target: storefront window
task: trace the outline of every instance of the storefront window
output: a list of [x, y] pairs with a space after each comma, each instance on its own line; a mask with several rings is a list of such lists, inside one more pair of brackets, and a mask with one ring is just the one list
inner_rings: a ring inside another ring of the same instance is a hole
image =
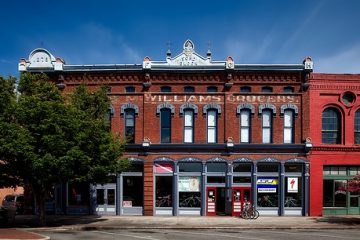
[[284, 206], [287, 207], [301, 207], [302, 205], [302, 178], [300, 177], [286, 177], [285, 182], [285, 191], [286, 189], [285, 196], [285, 202]]
[[302, 166], [304, 165], [300, 164], [286, 164], [285, 167], [285, 171], [286, 173], [291, 172], [295, 172], [302, 173]]
[[158, 207], [172, 207], [172, 197], [173, 183], [172, 185], [173, 177], [171, 176], [156, 176], [155, 181], [156, 179], [156, 202], [155, 206]]
[[107, 192], [107, 200], [108, 200], [107, 204], [110, 205], [115, 205], [115, 189], [108, 189]]
[[141, 176], [123, 176], [123, 207], [142, 207], [143, 203], [143, 177]]
[[201, 177], [199, 176], [179, 176], [178, 184], [179, 196], [179, 207], [194, 208], [200, 208], [201, 206]]
[[194, 163], [188, 162], [182, 162], [178, 164], [179, 168], [179, 172], [202, 172], [202, 163], [198, 162]]
[[278, 184], [279, 182], [277, 177], [259, 177], [257, 180], [257, 193], [258, 191], [257, 198], [258, 196], [257, 203], [258, 207], [278, 207]]
[[96, 192], [97, 203], [98, 205], [102, 205], [105, 204], [104, 197], [105, 194], [104, 193], [105, 190], [103, 189], [97, 189]]
[[207, 172], [221, 172], [225, 173], [227, 170], [227, 164], [225, 163], [207, 163]]
[[334, 206], [337, 207], [346, 207], [346, 189], [347, 181], [345, 180], [334, 180], [335, 189], [334, 196], [335, 194], [334, 202]]
[[69, 184], [68, 189], [68, 204], [74, 206], [88, 205], [89, 203], [89, 184], [87, 183], [72, 183], [74, 184]]
[[208, 176], [207, 179], [207, 183], [225, 183], [225, 176]]
[[278, 172], [278, 164], [258, 164], [258, 172]]
[[324, 207], [346, 207], [346, 191], [347, 181], [345, 180], [324, 180], [323, 189], [323, 203]]
[[250, 177], [234, 176], [233, 179], [233, 183], [251, 183], [251, 177]]
[[234, 163], [233, 166], [233, 172], [251, 172], [251, 163]]

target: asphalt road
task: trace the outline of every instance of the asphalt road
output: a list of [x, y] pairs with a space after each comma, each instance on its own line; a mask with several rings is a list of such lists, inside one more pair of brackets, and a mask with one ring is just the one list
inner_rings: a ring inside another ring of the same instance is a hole
[[263, 230], [259, 229], [249, 230], [228, 230], [224, 229], [214, 230], [166, 230], [162, 229], [148, 230], [111, 230], [77, 231], [66, 230], [48, 231], [36, 231], [36, 232], [49, 237], [53, 240], [71, 240], [75, 239], [80, 240], [110, 239], [133, 240], [139, 239], [152, 240], [192, 240], [197, 239], [202, 240], [235, 239], [258, 240], [289, 240], [287, 239], [296, 240], [310, 239], [323, 240], [336, 240], [340, 239], [347, 240], [356, 240], [360, 239], [360, 231], [357, 229], [329, 230], [325, 229], [309, 230], [283, 230], [279, 229], [273, 230]]

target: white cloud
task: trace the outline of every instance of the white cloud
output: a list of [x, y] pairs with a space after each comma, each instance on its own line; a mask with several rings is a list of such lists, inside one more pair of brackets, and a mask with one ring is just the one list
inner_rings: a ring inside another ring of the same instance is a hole
[[315, 72], [334, 73], [360, 73], [360, 44], [359, 44], [345, 50], [346, 51], [339, 52], [331, 56], [326, 56], [313, 59], [314, 63]]

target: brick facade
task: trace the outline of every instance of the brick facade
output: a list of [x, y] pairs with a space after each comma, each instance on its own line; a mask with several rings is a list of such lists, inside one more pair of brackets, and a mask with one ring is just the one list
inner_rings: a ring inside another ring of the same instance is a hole
[[[248, 183], [236, 187], [246, 186], [251, 189], [251, 198], [257, 201], [257, 196], [261, 191], [257, 189], [257, 164], [277, 165], [278, 169], [276, 173], [267, 173], [268, 177], [275, 174], [276, 183], [277, 205], [270, 211], [264, 208], [264, 214], [286, 215], [296, 213], [302, 215], [308, 215], [308, 153], [309, 149], [305, 142], [313, 130], [308, 116], [309, 101], [305, 86], [312, 71], [312, 63], [310, 58], [301, 64], [269, 65], [257, 65], [235, 64], [230, 56], [226, 61], [212, 62], [210, 53], [203, 57], [195, 52], [191, 41], [185, 41], [183, 53], [173, 58], [168, 54], [165, 62], [155, 61], [145, 58], [142, 65], [66, 65], [61, 59], [53, 57], [50, 53], [43, 49], [34, 50], [29, 60], [20, 60], [19, 71], [37, 72], [40, 68], [65, 92], [70, 92], [78, 85], [84, 83], [93, 88], [103, 85], [108, 85], [113, 112], [111, 123], [113, 132], [124, 134], [125, 124], [123, 110], [127, 105], [138, 109], [135, 115], [135, 142], [127, 146], [125, 156], [140, 160], [144, 163], [143, 176], [143, 204], [142, 215], [156, 215], [154, 161], [166, 159], [175, 165], [173, 176], [174, 182], [172, 214], [177, 215], [181, 214], [176, 180], [181, 174], [176, 167], [179, 162], [199, 161], [205, 166], [212, 161], [226, 163], [228, 171], [221, 173], [227, 180], [218, 185], [207, 182], [206, 177], [213, 174], [204, 170], [201, 174], [201, 192], [202, 204], [199, 211], [203, 215], [208, 215], [206, 192], [207, 187], [214, 186], [225, 192], [227, 198], [221, 199], [228, 208], [232, 203], [232, 192], [236, 185], [233, 180], [233, 165], [237, 162], [251, 163], [252, 169], [248, 174], [252, 180]], [[301, 204], [294, 210], [285, 207], [287, 173], [284, 168], [289, 164], [300, 164], [302, 169], [295, 178], [300, 180], [301, 195], [298, 200]], [[184, 143], [184, 117], [181, 112], [185, 104], [190, 104], [198, 110], [194, 115], [193, 143]], [[250, 143], [240, 143], [240, 123], [239, 110], [243, 107], [251, 109]], [[171, 108], [171, 143], [161, 143], [160, 107]], [[207, 143], [207, 109], [217, 109], [216, 143]], [[268, 109], [272, 110], [272, 142], [263, 144], [262, 111]], [[293, 127], [293, 142], [284, 144], [284, 112], [287, 108], [292, 110], [294, 118]], [[171, 92], [161, 92], [163, 86], [171, 86]], [[119, 206], [116, 214], [122, 214], [123, 204], [118, 201]], [[184, 92], [186, 86], [194, 87], [195, 92]], [[242, 92], [240, 87], [251, 87], [250, 92]], [[125, 92], [128, 86], [134, 87], [136, 92]], [[217, 92], [208, 92], [208, 87], [217, 87]], [[40, 64], [35, 59], [51, 59]], [[263, 87], [272, 88], [271, 92], [264, 92]], [[143, 144], [149, 140], [149, 146]]]
[[[315, 73], [310, 76], [308, 95], [309, 100], [307, 108], [310, 110], [309, 115], [310, 116], [308, 134], [312, 138], [313, 148], [309, 157], [311, 162], [310, 171], [311, 178], [310, 179], [310, 215], [315, 216], [323, 215], [324, 211], [323, 207], [323, 178], [324, 180], [323, 170], [325, 166], [342, 167], [356, 167], [360, 166], [360, 149], [359, 144], [355, 144], [354, 137], [354, 122], [355, 112], [360, 108], [360, 75], [342, 74], [321, 74]], [[340, 116], [340, 131], [341, 133], [339, 144], [324, 144], [322, 141], [322, 112], [329, 107], [339, 110]], [[342, 99], [344, 93], [348, 92], [353, 93], [355, 97], [351, 103], [344, 102]]]

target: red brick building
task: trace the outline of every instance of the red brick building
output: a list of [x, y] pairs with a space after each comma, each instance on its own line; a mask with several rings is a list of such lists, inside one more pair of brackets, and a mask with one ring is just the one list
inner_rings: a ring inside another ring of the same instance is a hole
[[19, 71], [44, 72], [64, 91], [70, 91], [82, 82], [92, 86], [107, 85], [112, 103], [109, 118], [113, 131], [122, 133], [128, 141], [126, 156], [134, 163], [131, 171], [117, 174], [111, 183], [91, 187], [91, 191], [81, 186], [60, 185], [55, 192], [56, 205], [69, 213], [86, 213], [132, 215], [239, 215], [245, 200], [251, 201], [262, 214], [273, 215], [307, 215], [309, 207], [309, 152], [311, 144], [306, 141], [308, 132], [304, 129], [310, 125], [307, 117], [309, 104], [305, 92], [312, 70], [312, 62], [309, 58], [300, 64], [237, 64], [230, 56], [224, 61], [213, 61], [209, 50], [204, 57], [197, 53], [192, 41], [186, 40], [180, 54], [173, 58], [168, 50], [165, 61], [153, 61], [146, 56], [142, 64], [78, 65], [67, 64], [44, 49], [35, 49], [28, 58], [20, 61]]
[[312, 74], [308, 84], [309, 105], [304, 107], [309, 109], [310, 122], [309, 135], [312, 139], [313, 147], [309, 158], [311, 162], [310, 173], [310, 215], [347, 214], [360, 214], [360, 195], [347, 191], [347, 182], [357, 174], [360, 174], [360, 98], [360, 75], [342, 74]]

